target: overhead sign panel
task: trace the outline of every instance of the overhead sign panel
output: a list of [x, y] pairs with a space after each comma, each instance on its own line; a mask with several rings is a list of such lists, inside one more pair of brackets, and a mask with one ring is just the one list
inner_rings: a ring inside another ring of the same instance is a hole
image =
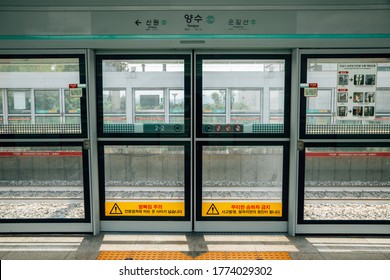
[[[261, 34], [277, 34], [296, 33], [296, 12], [292, 11], [193, 11], [189, 10], [187, 11], [127, 11], [119, 12], [107, 11], [103, 12], [97, 11], [92, 13], [92, 34]], [[283, 16], [283, 21], [275, 21], [275, 17], [279, 17]], [[109, 26], [106, 22], [110, 22]]]

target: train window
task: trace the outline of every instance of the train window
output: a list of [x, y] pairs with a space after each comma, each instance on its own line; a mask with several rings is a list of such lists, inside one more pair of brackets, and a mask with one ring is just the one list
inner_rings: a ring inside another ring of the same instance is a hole
[[3, 91], [4, 90], [0, 89], [0, 124], [3, 124], [3, 109], [4, 111], [3, 106]]
[[[4, 109], [3, 113], [3, 121], [0, 128], [0, 134], [12, 137], [22, 134], [32, 137], [40, 137], [44, 135], [61, 135], [61, 137], [72, 137], [76, 135], [86, 134], [86, 99], [85, 92], [76, 94], [70, 92], [69, 84], [85, 84], [84, 61], [84, 56], [75, 54], [69, 55], [0, 55], [0, 78], [2, 82], [2, 101]], [[70, 113], [72, 118], [68, 119]], [[69, 134], [73, 136], [64, 136]]]
[[221, 90], [215, 89], [217, 90], [203, 90], [202, 95], [202, 110], [204, 115], [213, 114], [222, 114], [226, 113], [226, 92], [225, 90]]
[[31, 112], [31, 91], [27, 90], [8, 90], [7, 92], [8, 110], [9, 114], [30, 114]]
[[35, 113], [38, 114], [56, 114], [60, 113], [60, 94], [59, 90], [36, 90], [34, 91], [34, 95]]
[[197, 90], [198, 101], [197, 108], [201, 108], [202, 120], [197, 129], [199, 136], [216, 137], [220, 136], [245, 137], [254, 137], [259, 134], [269, 135], [274, 134], [281, 135], [286, 132], [284, 121], [287, 102], [285, 89], [288, 89], [289, 79], [286, 74], [289, 70], [289, 61], [285, 56], [271, 58], [246, 55], [198, 55], [197, 70], [198, 79]]
[[179, 116], [184, 113], [184, 91], [182, 90], [170, 90], [169, 93], [169, 112], [172, 114], [179, 114]]
[[251, 113], [259, 114], [261, 105], [260, 102], [261, 91], [260, 90], [238, 89], [232, 89], [230, 95], [231, 93], [231, 112], [234, 113], [246, 114]]
[[117, 89], [111, 88], [113, 89], [105, 89], [103, 92], [103, 101], [104, 121], [106, 123], [126, 123], [126, 93], [125, 89]]
[[87, 205], [85, 197], [85, 185], [83, 169], [83, 152], [81, 146], [73, 146], [71, 144], [64, 146], [24, 146], [0, 147], [0, 171], [1, 175], [0, 184], [0, 219], [2, 223], [11, 220], [28, 220], [28, 222], [38, 222], [44, 220], [81, 220], [87, 217]]
[[376, 109], [378, 117], [383, 123], [390, 124], [390, 109], [389, 111], [390, 105], [390, 88], [380, 88], [377, 90], [376, 101], [377, 105]]
[[265, 146], [250, 145], [246, 144], [224, 145], [203, 143], [200, 150], [201, 164], [201, 178], [202, 190], [200, 195], [202, 203], [198, 211], [201, 215], [200, 219], [205, 218], [212, 218], [219, 219], [229, 217], [234, 217], [243, 219], [250, 218], [279, 218], [283, 216], [283, 199], [284, 167], [284, 146], [275, 145]]
[[261, 120], [261, 89], [255, 89], [254, 90], [248, 89], [232, 89], [230, 92], [230, 96], [231, 100], [230, 105], [230, 111], [231, 111], [229, 123], [237, 123], [246, 124], [259, 123]]
[[0, 114], [3, 114], [3, 91], [4, 90], [0, 89]]
[[317, 137], [331, 137], [336, 134], [341, 135], [359, 137], [359, 135], [374, 135], [380, 137], [390, 133], [389, 111], [385, 104], [389, 103], [390, 95], [386, 94], [390, 85], [390, 58], [383, 55], [368, 55], [337, 57], [304, 55], [302, 63], [302, 84], [317, 84], [318, 90], [316, 94], [310, 96], [303, 94], [301, 100], [301, 116], [304, 127], [302, 136]]
[[71, 95], [69, 90], [65, 90], [64, 92], [65, 110], [66, 117], [68, 114], [73, 116], [71, 118], [80, 120], [79, 119], [81, 118], [74, 115], [80, 115], [81, 111], [81, 105], [80, 98], [75, 96]]
[[125, 114], [126, 112], [126, 91], [124, 90], [116, 89], [113, 89], [109, 90], [104, 90], [103, 93], [103, 109], [105, 114]]
[[390, 148], [385, 146], [381, 147], [373, 145], [357, 146], [338, 145], [337, 147], [330, 147], [326, 144], [315, 143], [306, 147], [304, 152], [305, 168], [303, 183], [303, 190], [300, 194], [304, 203], [300, 216], [302, 221], [353, 221], [389, 221], [390, 200]]
[[318, 94], [316, 98], [308, 98], [307, 109], [307, 122], [311, 124], [319, 123], [326, 124], [326, 125], [331, 124], [332, 118], [332, 107], [334, 95], [331, 89], [319, 89], [317, 94]]
[[181, 137], [189, 134], [190, 96], [189, 68], [190, 57], [185, 55], [163, 55], [147, 56], [139, 55], [131, 56], [120, 55], [116, 56], [98, 56], [97, 62], [98, 72], [101, 71], [101, 78], [98, 82], [98, 101], [99, 107], [98, 117], [99, 134], [112, 134], [125, 137], [127, 133], [135, 137], [142, 137], [142, 135], [154, 136], [163, 134], [169, 137]]
[[104, 193], [103, 197], [104, 201], [105, 209], [102, 214], [105, 218], [131, 218], [138, 217], [142, 219], [159, 219], [163, 218], [168, 219], [181, 219], [189, 217], [188, 206], [190, 205], [185, 205], [188, 197], [188, 183], [189, 161], [187, 160], [188, 152], [188, 146], [180, 144], [175, 144], [143, 145], [141, 142], [133, 145], [106, 145], [102, 146], [104, 153]]
[[284, 104], [284, 90], [282, 89], [275, 89], [271, 88], [270, 91], [270, 110], [271, 114], [283, 114], [281, 115], [283, 118]]
[[136, 113], [164, 113], [165, 111], [165, 104], [164, 91], [162, 90], [135, 90], [135, 109]]

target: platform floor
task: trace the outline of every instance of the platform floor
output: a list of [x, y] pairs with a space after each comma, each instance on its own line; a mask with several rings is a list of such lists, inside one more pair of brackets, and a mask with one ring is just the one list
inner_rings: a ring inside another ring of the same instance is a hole
[[244, 256], [248, 254], [260, 255], [269, 252], [287, 253], [291, 260], [390, 260], [390, 235], [386, 236], [297, 236], [262, 234], [242, 234], [192, 233], [165, 233], [161, 234], [151, 233], [102, 233], [96, 236], [79, 234], [0, 234], [0, 260], [96, 260], [106, 252], [128, 252], [132, 253], [139, 252], [179, 252], [193, 259], [202, 256], [228, 254], [230, 252], [241, 252], [237, 256]]

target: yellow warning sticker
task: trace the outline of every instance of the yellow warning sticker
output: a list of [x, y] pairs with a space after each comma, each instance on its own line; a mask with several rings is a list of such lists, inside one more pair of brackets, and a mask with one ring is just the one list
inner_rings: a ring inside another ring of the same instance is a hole
[[202, 216], [207, 217], [233, 217], [231, 216], [240, 217], [282, 217], [282, 202], [202, 202]]
[[105, 202], [105, 215], [108, 216], [185, 216], [184, 202]]

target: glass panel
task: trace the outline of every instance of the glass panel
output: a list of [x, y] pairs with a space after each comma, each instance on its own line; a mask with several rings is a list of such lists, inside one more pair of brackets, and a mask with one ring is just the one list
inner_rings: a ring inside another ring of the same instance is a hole
[[284, 106], [284, 90], [282, 89], [270, 89], [270, 110], [271, 114], [281, 114], [283, 118]]
[[124, 90], [117, 90], [113, 89], [111, 90], [104, 90], [103, 93], [103, 109], [105, 114], [115, 113], [118, 114], [122, 113], [125, 114], [126, 112], [126, 91]]
[[184, 147], [180, 146], [104, 146], [105, 186], [105, 204], [106, 216], [185, 216], [184, 209], [185, 170], [184, 166], [185, 162]]
[[3, 114], [3, 90], [0, 89], [0, 114]]
[[31, 124], [32, 120], [30, 116], [13, 116], [8, 118], [8, 123], [11, 124]]
[[136, 115], [136, 123], [143, 123], [148, 124], [146, 123], [154, 124], [165, 123], [165, 116], [161, 115]]
[[386, 147], [361, 147], [357, 148], [349, 147], [345, 148], [337, 147], [326, 147], [324, 148], [305, 148], [305, 155], [304, 208], [304, 220], [348, 220], [353, 221], [376, 220], [390, 220], [390, 205], [389, 201], [390, 197], [390, 148]]
[[58, 115], [58, 117], [48, 116], [43, 117], [37, 116], [35, 119], [37, 124], [59, 124], [61, 123], [61, 119]]
[[203, 118], [203, 123], [216, 124], [221, 124], [226, 123], [226, 117], [212, 116], [204, 115]]
[[80, 118], [78, 117], [71, 116], [73, 117], [66, 116], [65, 119], [65, 123], [68, 124], [80, 124]]
[[390, 124], [390, 109], [389, 111], [390, 105], [390, 98], [388, 98], [390, 95], [390, 88], [380, 88], [377, 90], [376, 99], [376, 116], [377, 120], [379, 120], [384, 124]]
[[114, 123], [121, 124], [125, 124], [127, 122], [126, 117], [126, 115], [105, 115], [104, 121], [108, 124], [116, 124]]
[[[281, 59], [203, 59], [202, 62], [202, 133], [284, 133], [284, 97], [285, 75], [285, 61]], [[210, 118], [212, 114], [223, 114], [225, 118], [224, 123], [219, 122], [222, 119], [216, 119]], [[228, 129], [219, 129], [220, 124]], [[238, 116], [242, 114], [246, 116]]]
[[[68, 114], [80, 114], [81, 112], [81, 105], [80, 98], [78, 97], [74, 97], [70, 95], [70, 91], [69, 90], [65, 90], [64, 93], [65, 99], [64, 97], [65, 103], [65, 113]], [[73, 116], [73, 118], [76, 118], [76, 116]], [[80, 121], [76, 122], [77, 123], [81, 122]], [[79, 117], [78, 117], [79, 119], [81, 118]]]
[[[185, 93], [184, 89], [185, 79], [184, 59], [136, 59], [132, 60], [128, 59], [102, 59], [103, 81], [103, 96], [100, 102], [103, 102], [103, 133], [142, 133], [175, 134], [185, 132], [184, 125], [185, 106], [189, 106], [189, 104], [185, 104]], [[132, 96], [125, 96], [126, 92]], [[155, 125], [160, 125], [157, 129]]]
[[0, 89], [0, 125], [3, 124], [4, 119], [3, 112], [3, 91], [4, 90]]
[[184, 91], [182, 90], [171, 90], [169, 91], [170, 97], [170, 108], [169, 112], [172, 113], [176, 114], [179, 113], [184, 113]]
[[225, 216], [238, 217], [282, 217], [282, 193], [283, 171], [283, 147], [279, 146], [203, 146], [202, 153], [202, 216], [207, 217], [221, 217]]
[[224, 90], [203, 90], [202, 97], [202, 110], [204, 114], [210, 114], [215, 113], [219, 114], [222, 113], [226, 113], [226, 91]]
[[59, 91], [57, 90], [35, 90], [34, 93], [34, 98], [35, 110], [36, 114], [58, 114], [60, 111], [60, 106]]
[[232, 115], [231, 117], [231, 121], [234, 123], [248, 124], [252, 124], [254, 122], [260, 122], [261, 118], [260, 116], [253, 116], [247, 115], [249, 116], [243, 115]]
[[[81, 114], [80, 97], [70, 97], [68, 88], [70, 84], [80, 84], [80, 59], [76, 54], [75, 57], [61, 58], [50, 58], [49, 56], [40, 58], [19, 57], [17, 58], [12, 57], [0, 58], [0, 79], [2, 82], [1, 86], [5, 94], [1, 98], [7, 109], [3, 113], [3, 117], [6, 121], [0, 128], [0, 134], [81, 134]], [[64, 114], [73, 114], [78, 117], [78, 121], [71, 124], [65, 122], [65, 118], [59, 116], [64, 116]], [[50, 115], [59, 115], [56, 117], [50, 117]]]
[[8, 109], [8, 113], [11, 114], [31, 113], [31, 92], [28, 90], [8, 90], [7, 93]]
[[390, 133], [390, 126], [388, 116], [389, 112], [384, 106], [390, 98], [389, 92], [390, 64], [390, 58], [308, 58], [307, 83], [316, 83], [319, 85], [317, 97], [306, 97], [306, 134], [386, 134]]
[[[309, 124], [319, 124], [326, 125], [331, 124], [332, 118], [332, 107], [334, 95], [331, 89], [318, 89], [318, 96], [316, 97], [307, 98], [307, 120]], [[342, 109], [338, 108], [338, 113], [342, 113]], [[338, 97], [340, 101], [340, 96], [338, 96]]]
[[233, 89], [235, 90], [231, 90], [231, 109], [232, 113], [260, 113], [260, 94], [260, 90], [253, 90], [237, 89]]
[[184, 122], [184, 117], [172, 115], [170, 117], [170, 123], [176, 123], [181, 124], [179, 123], [183, 124]]
[[165, 110], [164, 90], [135, 90], [136, 113], [149, 112], [153, 113], [160, 112], [164, 112]]
[[55, 147], [35, 146], [33, 147], [0, 147], [0, 219], [82, 219], [85, 217], [83, 170], [82, 147]]

